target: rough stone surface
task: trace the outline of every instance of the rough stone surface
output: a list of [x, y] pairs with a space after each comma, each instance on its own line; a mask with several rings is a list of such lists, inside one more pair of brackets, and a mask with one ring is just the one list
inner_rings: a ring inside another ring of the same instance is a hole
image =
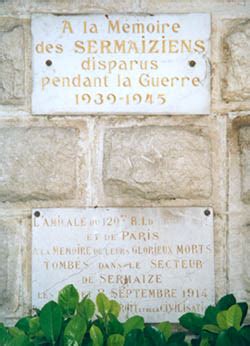
[[[161, 7], [165, 4], [163, 3], [173, 3], [171, 2], [180, 3], [192, 3], [195, 5], [199, 4], [203, 4], [206, 2], [203, 0], [177, 0], [179, 1], [173, 0], [142, 0], [142, 4], [146, 4], [157, 5], [160, 7]], [[211, 0], [211, 3], [228, 4], [235, 4], [239, 3], [243, 4], [246, 2], [243, 0]]]
[[7, 291], [7, 281], [6, 279], [8, 276], [7, 260], [8, 256], [8, 248], [7, 233], [5, 228], [1, 227], [0, 228], [0, 241], [1, 245], [0, 250], [0, 305], [1, 307], [4, 303], [6, 299]]
[[0, 23], [0, 104], [19, 104], [23, 103], [23, 98], [25, 94], [24, 60], [24, 35], [23, 28], [19, 21], [11, 19], [5, 18], [1, 18]]
[[[250, 252], [250, 224], [248, 224], [243, 233], [243, 237], [242, 241], [243, 247], [243, 271], [243, 279], [248, 295], [250, 295], [250, 268], [249, 264]], [[250, 222], [250, 217], [249, 220]]]
[[246, 127], [243, 127], [240, 131], [239, 137], [241, 153], [241, 164], [242, 184], [242, 193], [241, 191], [243, 201], [248, 204], [250, 204], [250, 126]]
[[13, 13], [47, 12], [64, 13], [86, 13], [90, 12], [94, 13], [101, 12], [99, 13], [112, 12], [121, 13], [149, 11], [163, 12], [180, 12], [193, 10], [196, 12], [203, 10], [216, 12], [224, 8], [227, 12], [230, 7], [235, 11], [235, 6], [241, 7], [246, 5], [248, 0], [181, 0], [125, 0], [121, 1], [111, 0], [76, 0], [72, 1], [68, 0], [0, 0], [0, 11], [1, 9], [1, 5], [6, 13], [12, 12]]
[[242, 215], [231, 214], [230, 219], [230, 226], [228, 250], [229, 259], [228, 263], [229, 275], [229, 292], [235, 292], [237, 299], [249, 301], [250, 296], [249, 293], [250, 272], [249, 271], [249, 260], [247, 260], [249, 253], [249, 227], [245, 224], [246, 220], [243, 220]]
[[41, 11], [52, 11], [55, 9], [64, 12], [78, 13], [82, 11], [93, 11], [102, 12], [103, 10], [114, 11], [120, 11], [127, 10], [128, 12], [135, 8], [136, 1], [131, 0], [127, 0], [120, 2], [121, 1], [107, 0], [104, 1], [100, 0], [77, 0], [73, 1], [65, 0], [44, 0], [40, 1], [36, 0], [37, 1], [24, 0], [24, 8], [27, 10], [36, 12]]
[[[250, 139], [250, 125], [248, 116], [243, 117], [238, 117], [232, 121], [229, 127], [229, 131], [228, 135], [229, 141], [229, 181], [228, 224], [228, 250], [227, 257], [228, 279], [228, 290], [235, 293], [238, 300], [245, 300], [249, 302], [250, 298], [250, 294], [249, 285], [250, 281], [249, 260], [250, 232], [250, 206], [249, 179]], [[247, 320], [250, 320], [250, 315]]]
[[250, 99], [250, 81], [249, 77], [250, 73], [250, 20], [241, 21], [235, 20], [235, 25], [233, 25], [231, 29], [224, 39], [224, 51], [226, 66], [226, 76], [223, 82], [223, 99], [228, 102], [237, 101], [242, 101]]
[[[215, 6], [237, 5], [245, 5], [245, 4], [247, 0], [211, 0], [210, 2], [202, 0], [178, 0], [180, 1], [172, 0], [141, 0], [141, 6], [142, 10], [153, 11], [157, 11], [168, 10], [169, 8], [174, 11], [174, 8], [170, 5], [174, 5], [176, 9], [177, 8], [179, 9], [184, 6], [185, 6], [189, 8], [194, 8], [197, 13], [197, 8], [208, 8], [214, 5]], [[216, 6], [214, 9], [216, 10]]]
[[74, 197], [76, 186], [76, 166], [77, 144], [77, 130], [72, 128], [35, 127], [25, 128], [1, 128], [0, 133], [0, 201], [14, 201], [20, 199], [24, 200], [31, 199], [49, 199], [70, 198]]
[[27, 249], [28, 247], [26, 235], [27, 226], [26, 219], [17, 215], [3, 215], [2, 209], [0, 212], [0, 239], [1, 243], [0, 258], [1, 263], [0, 264], [0, 316], [1, 320], [4, 319], [14, 318], [23, 314], [25, 309], [24, 302], [24, 298], [27, 293], [27, 288], [26, 284], [27, 278], [27, 272], [25, 269], [25, 263], [23, 257], [27, 259]]
[[211, 184], [211, 169], [210, 144], [208, 139], [202, 136], [197, 132], [187, 128], [178, 128], [158, 127], [151, 126], [147, 127], [115, 129], [108, 130], [105, 137], [104, 172], [104, 183], [107, 194], [113, 194], [118, 191], [125, 194], [131, 194], [140, 196], [146, 199], [165, 199], [206, 198], [210, 196], [212, 187]]

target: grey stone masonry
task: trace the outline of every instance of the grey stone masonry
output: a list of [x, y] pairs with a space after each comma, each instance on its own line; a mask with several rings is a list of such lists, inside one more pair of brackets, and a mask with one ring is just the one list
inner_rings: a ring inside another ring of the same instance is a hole
[[105, 138], [104, 171], [104, 182], [106, 189], [109, 194], [113, 194], [117, 191], [132, 195], [140, 195], [147, 199], [159, 199], [163, 198], [167, 199], [186, 198], [208, 198], [211, 193], [211, 160], [209, 139], [201, 136], [196, 132], [187, 128], [150, 127], [114, 129], [107, 131]]
[[76, 190], [76, 164], [77, 146], [78, 130], [71, 128], [39, 127], [18, 127], [20, 128], [2, 127], [0, 131], [0, 201], [12, 201], [32, 199], [46, 200], [51, 199], [70, 198], [74, 197]]
[[6, 105], [11, 104], [15, 105], [23, 103], [26, 92], [25, 87], [25, 57], [24, 53], [25, 49], [24, 34], [24, 29], [20, 20], [11, 18], [1, 18], [0, 23], [0, 104]]

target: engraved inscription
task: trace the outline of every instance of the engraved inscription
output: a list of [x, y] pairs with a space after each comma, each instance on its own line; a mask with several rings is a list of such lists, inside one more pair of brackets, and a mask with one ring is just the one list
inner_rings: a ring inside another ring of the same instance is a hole
[[87, 113], [106, 113], [115, 112], [124, 114], [133, 112], [154, 113], [175, 113], [208, 114], [210, 101], [209, 83], [210, 77], [210, 16], [206, 14], [172, 15], [139, 16], [127, 15], [90, 15], [68, 16], [34, 15], [32, 22], [33, 48], [33, 114], [51, 114], [60, 112]]
[[122, 319], [136, 313], [144, 316], [147, 322], [159, 322], [167, 319], [175, 323], [181, 314], [191, 310], [202, 313], [206, 307], [214, 301], [213, 227], [213, 215], [205, 216], [203, 208], [127, 208], [89, 209], [40, 209], [40, 217], [33, 216], [33, 246], [32, 250], [33, 272], [32, 288], [33, 303], [34, 307], [40, 307], [50, 299], [55, 299], [58, 290], [70, 283], [75, 284], [83, 296], [89, 294], [94, 299], [97, 293], [102, 291], [110, 297], [119, 301], [122, 306]]

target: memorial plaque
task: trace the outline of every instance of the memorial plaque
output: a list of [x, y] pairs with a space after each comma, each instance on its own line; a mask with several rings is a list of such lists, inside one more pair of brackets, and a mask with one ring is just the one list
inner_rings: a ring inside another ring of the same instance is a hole
[[32, 108], [33, 114], [96, 114], [119, 113], [126, 114], [130, 113], [155, 114], [209, 114], [210, 106], [210, 14], [158, 14], [156, 15], [81, 15], [73, 16], [51, 15], [34, 15], [32, 19], [33, 54], [33, 85]]
[[32, 294], [33, 306], [38, 308], [51, 299], [57, 299], [57, 292], [66, 285], [72, 283], [79, 289], [81, 297], [89, 294], [93, 300], [99, 291], [103, 291], [107, 296], [120, 302], [122, 306], [121, 318], [124, 319], [132, 315], [138, 314], [143, 316], [147, 322], [158, 322], [168, 320], [175, 323], [183, 313], [191, 311], [202, 313], [208, 305], [214, 303], [214, 271], [213, 216], [212, 209], [194, 208], [88, 208], [86, 209], [41, 209], [33, 211], [32, 230], [33, 243], [32, 248]]

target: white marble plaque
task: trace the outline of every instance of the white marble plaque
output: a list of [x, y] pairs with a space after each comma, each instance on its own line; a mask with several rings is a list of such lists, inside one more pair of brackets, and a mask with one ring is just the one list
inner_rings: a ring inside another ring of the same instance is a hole
[[208, 305], [214, 303], [214, 257], [213, 234], [213, 217], [211, 209], [197, 208], [89, 208], [87, 209], [41, 209], [33, 211], [33, 221], [32, 234], [33, 238], [32, 255], [32, 298], [34, 307], [40, 307], [49, 300], [57, 298], [57, 292], [66, 285], [72, 283], [78, 288], [82, 297], [88, 293], [94, 299], [98, 291], [103, 291], [108, 297], [116, 300], [122, 304], [122, 319], [135, 314], [143, 315], [147, 322], [158, 322], [168, 320], [172, 322], [177, 322], [179, 316], [186, 312], [191, 311], [202, 313]]
[[171, 14], [143, 15], [122, 15], [79, 15], [73, 16], [51, 15], [33, 15], [32, 19], [33, 57], [33, 85], [32, 108], [33, 114], [98, 114], [117, 113], [126, 114], [131, 113], [154, 114], [209, 114], [210, 108], [210, 14]]

